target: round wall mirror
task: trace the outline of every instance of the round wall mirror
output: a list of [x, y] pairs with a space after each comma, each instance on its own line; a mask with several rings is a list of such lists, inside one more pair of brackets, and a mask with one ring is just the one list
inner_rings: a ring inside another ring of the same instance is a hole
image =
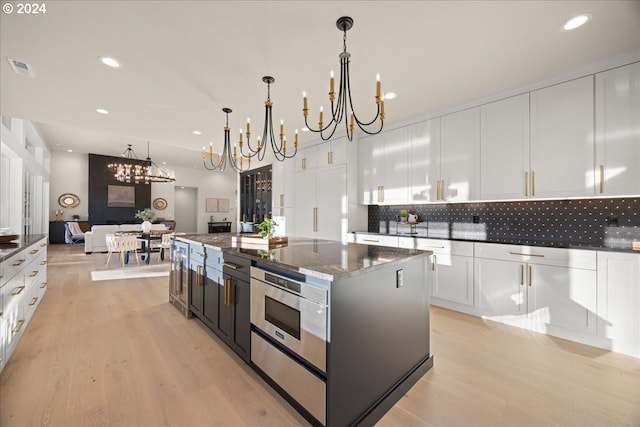
[[65, 208], [73, 208], [79, 205], [79, 200], [78, 196], [69, 193], [65, 193], [59, 197], [58, 201], [61, 206]]

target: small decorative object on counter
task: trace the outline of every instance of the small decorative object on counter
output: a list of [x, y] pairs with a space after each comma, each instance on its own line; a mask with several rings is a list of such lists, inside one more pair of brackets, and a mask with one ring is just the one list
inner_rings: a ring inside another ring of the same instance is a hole
[[78, 221], [80, 218], [80, 216], [78, 214], [74, 214], [73, 216], [72, 214], [72, 218], [74, 221]]
[[265, 239], [269, 239], [273, 234], [277, 225], [272, 219], [265, 217], [265, 218], [261, 223], [256, 226], [259, 230], [259, 235], [263, 237]]
[[401, 210], [400, 211], [400, 221], [403, 222], [407, 222], [407, 218], [408, 214], [407, 210], [403, 209]]
[[155, 214], [150, 208], [146, 208], [143, 210], [138, 210], [135, 215], [135, 218], [139, 219], [143, 221], [141, 226], [144, 233], [149, 233], [151, 229], [152, 225], [150, 221], [154, 218]]

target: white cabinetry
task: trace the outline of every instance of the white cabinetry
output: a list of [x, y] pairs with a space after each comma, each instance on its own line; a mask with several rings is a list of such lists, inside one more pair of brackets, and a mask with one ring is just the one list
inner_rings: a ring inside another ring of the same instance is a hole
[[481, 106], [481, 148], [480, 152], [481, 188], [480, 196], [482, 200], [515, 199], [529, 197], [529, 177], [530, 173], [529, 154], [529, 93], [516, 96], [487, 104]]
[[415, 124], [409, 127], [410, 151], [409, 161], [410, 165], [409, 178], [409, 203], [419, 203], [436, 201], [438, 196], [437, 191], [437, 187], [440, 177], [440, 119], [436, 118]]
[[531, 169], [529, 194], [535, 197], [566, 197], [591, 196], [595, 194], [594, 157], [594, 76], [588, 76], [531, 92]]
[[358, 143], [359, 153], [359, 180], [360, 198], [363, 204], [401, 204], [408, 202], [408, 182], [409, 164], [408, 157], [410, 149], [410, 143], [405, 126], [379, 134], [359, 139]]
[[0, 371], [4, 368], [26, 328], [29, 321], [46, 290], [46, 238], [29, 246], [2, 262], [1, 268], [2, 276], [0, 286], [0, 303], [1, 301], [0, 329]]
[[313, 146], [302, 149], [299, 149], [298, 153], [294, 157], [295, 163], [294, 170], [297, 172], [313, 169], [316, 167], [317, 161], [317, 150], [316, 146]]
[[595, 96], [596, 120], [596, 170], [597, 194], [609, 196], [616, 195], [635, 195], [640, 194], [640, 63], [636, 63], [601, 73], [596, 74], [596, 92]]
[[452, 241], [405, 237], [399, 237], [399, 247], [424, 250], [429, 250], [433, 252], [431, 264], [432, 272], [431, 304], [453, 309], [460, 309], [460, 305], [472, 308], [474, 301], [473, 294], [474, 290], [473, 283], [474, 248], [471, 242]]
[[597, 253], [598, 261], [598, 335], [605, 340], [604, 345], [612, 350], [640, 358], [640, 254], [608, 252], [601, 251]]
[[536, 331], [569, 338], [576, 339], [575, 334], [596, 335], [596, 253], [592, 251], [476, 243], [475, 248], [475, 306], [484, 314], [493, 319]]
[[272, 166], [272, 216], [276, 223], [276, 235], [292, 235], [294, 231], [293, 201], [294, 199], [294, 176], [293, 172], [295, 159], [287, 159], [282, 162], [275, 161]]
[[398, 237], [390, 235], [371, 234], [361, 233], [356, 233], [354, 241], [356, 243], [371, 245], [381, 246], [385, 246], [397, 248], [399, 243], [398, 242]]
[[480, 133], [480, 120], [479, 108], [475, 107], [441, 117], [441, 173], [439, 185], [440, 189], [438, 199], [445, 201], [460, 201], [475, 200], [479, 198], [479, 177], [480, 171], [479, 167]]

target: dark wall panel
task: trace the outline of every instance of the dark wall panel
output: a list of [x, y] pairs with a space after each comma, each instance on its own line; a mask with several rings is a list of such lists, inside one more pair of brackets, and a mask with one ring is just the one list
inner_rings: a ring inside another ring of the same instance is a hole
[[[89, 154], [89, 184], [88, 188], [89, 200], [88, 205], [89, 221], [92, 225], [97, 224], [106, 224], [139, 223], [141, 221], [133, 217], [137, 211], [151, 206], [151, 184], [139, 184], [118, 182], [107, 168], [107, 164], [121, 162], [124, 160], [120, 157], [105, 156], [93, 154]], [[108, 207], [108, 185], [128, 186], [135, 187], [135, 207]]]

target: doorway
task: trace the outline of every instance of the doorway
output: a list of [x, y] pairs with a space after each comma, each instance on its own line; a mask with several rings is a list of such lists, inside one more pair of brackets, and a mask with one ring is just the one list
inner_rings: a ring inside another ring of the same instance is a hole
[[175, 186], [175, 209], [174, 213], [176, 224], [176, 232], [197, 233], [197, 211], [197, 195], [198, 189], [195, 187]]

